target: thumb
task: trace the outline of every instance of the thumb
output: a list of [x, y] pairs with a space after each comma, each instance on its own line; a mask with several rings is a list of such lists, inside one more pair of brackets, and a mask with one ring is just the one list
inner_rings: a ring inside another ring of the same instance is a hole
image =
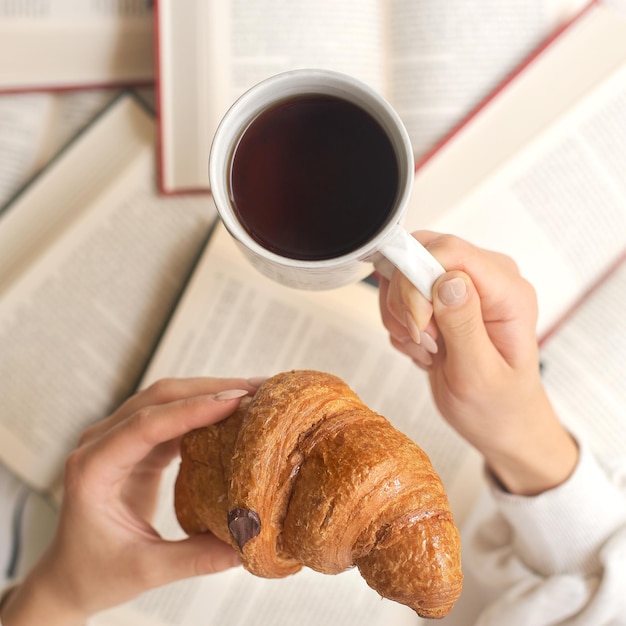
[[495, 350], [487, 332], [482, 315], [480, 299], [476, 289], [468, 275], [459, 271], [452, 271], [447, 273], [436, 282], [433, 288], [433, 311], [435, 320], [444, 341], [447, 358], [450, 365], [456, 364], [460, 367], [466, 367], [475, 370], [484, 357], [490, 357]]
[[156, 584], [160, 585], [191, 577], [219, 572], [240, 565], [241, 561], [235, 550], [228, 544], [207, 532], [207, 533], [195, 535], [179, 541], [162, 542], [154, 555], [155, 565], [154, 573], [157, 569], [162, 575], [162, 580]]

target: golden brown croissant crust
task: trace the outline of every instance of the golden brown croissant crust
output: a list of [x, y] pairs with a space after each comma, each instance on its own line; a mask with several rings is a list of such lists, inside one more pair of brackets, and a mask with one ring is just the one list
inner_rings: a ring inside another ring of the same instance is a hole
[[175, 506], [180, 525], [189, 535], [209, 531], [239, 550], [245, 569], [261, 577], [282, 577], [296, 572], [304, 565], [323, 573], [336, 574], [356, 564], [368, 584], [383, 596], [412, 607], [421, 617], [445, 617], [461, 593], [462, 581], [459, 538], [444, 489], [425, 452], [382, 417], [370, 410], [340, 378], [326, 373], [304, 370], [279, 374], [267, 380], [251, 400], [246, 398], [232, 416], [217, 424], [191, 432], [182, 439], [181, 464], [175, 490]]

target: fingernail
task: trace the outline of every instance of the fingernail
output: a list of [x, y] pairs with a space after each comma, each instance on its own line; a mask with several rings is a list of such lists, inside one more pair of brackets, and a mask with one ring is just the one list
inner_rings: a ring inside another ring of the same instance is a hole
[[405, 326], [411, 338], [418, 346], [421, 342], [421, 336], [420, 331], [411, 313], [407, 310], [404, 315]]
[[439, 298], [444, 305], [449, 306], [457, 306], [466, 300], [467, 290], [465, 282], [462, 278], [456, 277], [442, 283], [439, 287], [438, 292]]
[[258, 376], [256, 377], [252, 377], [247, 379], [247, 382], [251, 385], [258, 388], [259, 387], [266, 381], [267, 381], [269, 377], [265, 376]]
[[430, 353], [435, 355], [438, 351], [438, 346], [436, 342], [432, 336], [427, 332], [421, 332], [421, 341], [422, 339], [421, 345]]
[[219, 392], [214, 395], [214, 400], [219, 401], [223, 401], [230, 400], [242, 397], [248, 395], [249, 392], [247, 390], [237, 389], [231, 389]]
[[421, 346], [432, 354], [436, 354], [438, 351], [438, 346], [436, 342], [429, 333], [420, 331], [410, 311], [405, 311], [405, 326], [409, 334], [411, 340], [416, 344]]

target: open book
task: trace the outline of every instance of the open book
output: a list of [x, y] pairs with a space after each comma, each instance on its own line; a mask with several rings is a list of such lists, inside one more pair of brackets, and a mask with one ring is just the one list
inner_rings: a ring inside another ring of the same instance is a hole
[[154, 81], [153, 26], [152, 10], [147, 0], [107, 0], [99, 2], [78, 2], [74, 0], [49, 0], [42, 2], [31, 0], [0, 0], [0, 92], [77, 88], [146, 84]]
[[623, 313], [626, 309], [626, 262], [624, 262], [583, 302], [560, 328], [546, 340], [542, 347], [543, 379], [555, 409], [569, 428], [587, 439], [591, 448], [607, 466], [623, 462], [626, 449], [626, 386], [623, 381], [626, 370], [626, 318]]
[[574, 306], [626, 257], [626, 88], [626, 16], [606, 7], [592, 6], [515, 76], [453, 136], [418, 168], [406, 225], [411, 230], [424, 228], [453, 233], [487, 248], [501, 251], [515, 258], [523, 274], [537, 290], [540, 309], [538, 332], [542, 341]]
[[104, 417], [133, 391], [208, 233], [215, 214], [205, 198], [162, 198], [156, 191], [154, 152], [155, 118], [131, 94], [122, 94], [0, 213], [0, 390], [3, 408], [0, 414], [0, 459], [28, 484], [42, 490], [53, 489], [62, 471], [65, 458], [86, 426]]
[[417, 155], [424, 154], [507, 76], [547, 36], [578, 13], [590, 0], [528, 0], [524, 2], [478, 3], [359, 0], [296, 0], [289, 2], [269, 3], [256, 0], [189, 0], [182, 11], [177, 0], [156, 0], [157, 73], [159, 109], [160, 185], [163, 192], [208, 191], [207, 163], [212, 136], [227, 107], [244, 91], [262, 79], [285, 70], [303, 67], [318, 67], [344, 72], [363, 80], [388, 98], [405, 122]]
[[0, 212], [5, 203], [16, 193], [59, 152], [78, 131], [83, 128], [109, 103], [120, 93], [117, 89], [39, 92], [35, 93], [3, 94], [0, 98]]

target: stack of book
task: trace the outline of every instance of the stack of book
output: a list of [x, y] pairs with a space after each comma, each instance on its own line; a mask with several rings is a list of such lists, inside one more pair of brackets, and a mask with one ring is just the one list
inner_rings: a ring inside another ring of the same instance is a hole
[[[268, 75], [295, 67], [318, 66], [354, 74], [386, 95], [405, 121], [415, 149], [416, 177], [407, 226], [450, 232], [513, 257], [538, 292], [545, 385], [564, 420], [587, 435], [599, 453], [617, 455], [626, 445], [624, 373], [626, 268], [626, 117], [626, 18], [608, 5], [571, 0], [490, 4], [482, 15], [478, 4], [350, 1], [277, 3], [277, 14], [267, 2], [140, 0], [19, 2], [0, 0], [0, 429], [0, 461], [31, 489], [58, 495], [64, 459], [85, 426], [105, 416], [136, 389], [164, 376], [259, 376], [302, 367], [331, 371], [344, 378], [366, 402], [425, 448], [443, 481], [460, 524], [481, 487], [480, 459], [437, 415], [424, 373], [391, 348], [379, 318], [376, 288], [364, 282], [328, 292], [300, 292], [272, 283], [249, 266], [217, 220], [209, 189], [207, 163], [213, 131], [229, 104], [249, 86]], [[306, 571], [285, 581], [261, 581], [239, 570], [164, 587], [97, 617], [93, 624], [145, 626], [271, 624], [356, 624], [368, 626], [416, 623], [412, 611], [378, 598], [352, 571], [332, 578]], [[166, 478], [157, 524], [164, 536], [179, 537], [171, 497], [174, 466]]]

